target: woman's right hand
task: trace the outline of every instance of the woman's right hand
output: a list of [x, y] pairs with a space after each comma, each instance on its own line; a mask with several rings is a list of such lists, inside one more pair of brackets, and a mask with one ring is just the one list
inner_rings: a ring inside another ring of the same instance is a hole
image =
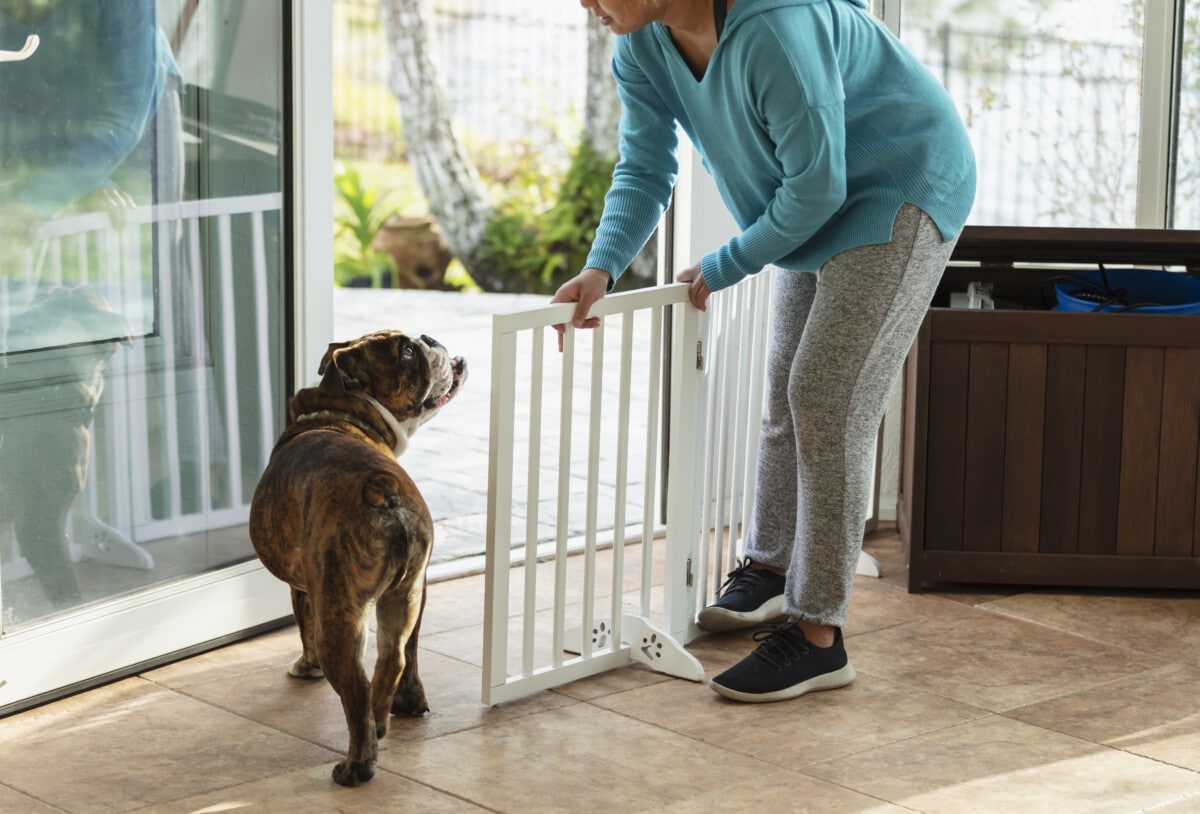
[[[600, 326], [600, 318], [587, 316], [592, 306], [605, 296], [612, 280], [608, 272], [597, 268], [585, 268], [577, 275], [563, 284], [551, 299], [551, 303], [572, 302], [577, 303], [572, 323], [576, 329], [593, 328]], [[565, 324], [555, 324], [555, 328], [558, 333], [558, 350], [562, 352]]]

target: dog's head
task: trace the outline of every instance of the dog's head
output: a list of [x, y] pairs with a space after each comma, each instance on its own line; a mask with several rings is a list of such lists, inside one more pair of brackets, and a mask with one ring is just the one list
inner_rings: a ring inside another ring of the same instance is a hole
[[408, 437], [456, 396], [466, 379], [467, 367], [462, 357], [452, 357], [442, 345], [428, 336], [410, 337], [398, 330], [380, 330], [348, 342], [331, 343], [321, 362], [317, 373], [323, 377], [318, 389], [330, 394], [359, 396], [370, 402], [389, 425], [396, 436], [395, 452], [398, 456], [407, 445]]

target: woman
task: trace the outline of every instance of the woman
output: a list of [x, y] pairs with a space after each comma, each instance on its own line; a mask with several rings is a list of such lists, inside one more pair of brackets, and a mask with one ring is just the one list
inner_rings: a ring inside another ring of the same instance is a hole
[[972, 205], [975, 185], [974, 158], [963, 126], [946, 91], [867, 10], [861, 0], [696, 0], [580, 0], [617, 36], [612, 67], [623, 103], [619, 161], [585, 269], [558, 290], [553, 302], [576, 302], [575, 328], [599, 324], [587, 315], [651, 235], [668, 203], [677, 170], [677, 131], [681, 128], [698, 150], [742, 232], [676, 277], [690, 284], [690, 302], [703, 311], [708, 297], [769, 265], [775, 265], [768, 381], [756, 482], [756, 499], [740, 567], [731, 573], [717, 602], [702, 611], [697, 622], [707, 630], [732, 630], [782, 618], [784, 623], [757, 634], [758, 648], [710, 683], [715, 691], [739, 701], [775, 701], [846, 685], [855, 678], [841, 638], [867, 510], [873, 446], [888, 396]]

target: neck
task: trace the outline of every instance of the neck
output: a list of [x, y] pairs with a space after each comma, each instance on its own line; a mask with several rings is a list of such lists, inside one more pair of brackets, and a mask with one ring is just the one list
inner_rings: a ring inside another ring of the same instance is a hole
[[712, 0], [672, 0], [665, 4], [659, 21], [668, 27], [674, 35], [681, 35], [692, 38], [714, 35], [712, 8]]

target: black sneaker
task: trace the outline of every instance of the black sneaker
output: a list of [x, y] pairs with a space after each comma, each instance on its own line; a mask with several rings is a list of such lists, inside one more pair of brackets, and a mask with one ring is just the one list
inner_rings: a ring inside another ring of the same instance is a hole
[[761, 642], [758, 648], [738, 663], [710, 681], [711, 689], [726, 697], [742, 702], [767, 702], [791, 699], [809, 692], [843, 687], [852, 682], [856, 674], [847, 657], [840, 629], [836, 629], [834, 644], [824, 649], [810, 643], [796, 622], [788, 622], [755, 632], [754, 639]]
[[726, 582], [722, 586], [720, 599], [701, 610], [697, 619], [698, 626], [705, 631], [719, 632], [743, 629], [783, 618], [783, 597], [785, 577], [768, 570], [753, 567], [752, 561], [747, 557], [740, 565], [728, 574]]

